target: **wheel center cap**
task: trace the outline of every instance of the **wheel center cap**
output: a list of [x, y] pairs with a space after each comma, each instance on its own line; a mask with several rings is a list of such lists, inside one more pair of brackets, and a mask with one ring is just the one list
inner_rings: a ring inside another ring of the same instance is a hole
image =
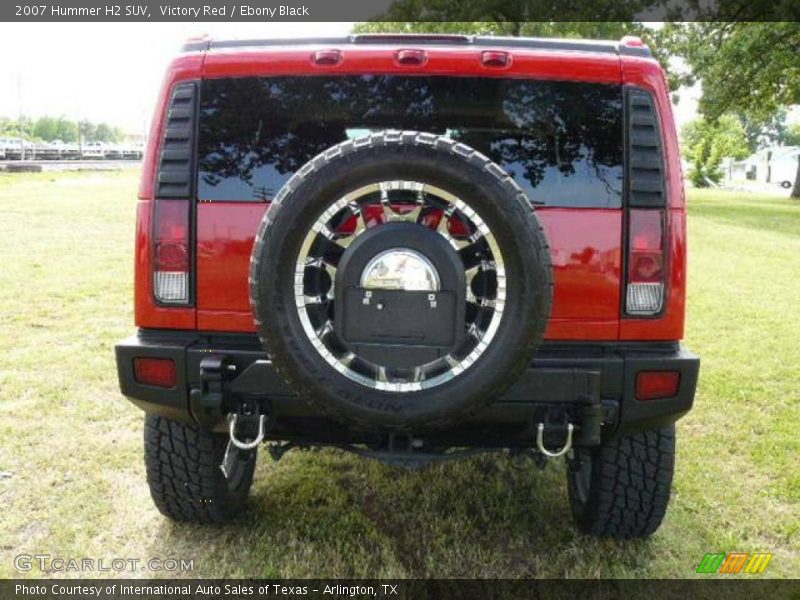
[[440, 278], [436, 269], [429, 259], [420, 253], [408, 248], [393, 248], [379, 253], [370, 260], [362, 271], [360, 279], [360, 286], [365, 289], [373, 289], [438, 292], [441, 288]]

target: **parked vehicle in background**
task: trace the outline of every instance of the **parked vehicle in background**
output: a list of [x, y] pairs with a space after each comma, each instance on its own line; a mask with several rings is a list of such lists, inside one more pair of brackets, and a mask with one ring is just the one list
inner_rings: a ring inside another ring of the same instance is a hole
[[119, 144], [110, 143], [105, 146], [105, 158], [111, 160], [121, 160], [124, 156], [122, 148]]
[[53, 156], [61, 160], [76, 160], [81, 158], [81, 154], [77, 143], [66, 143], [60, 140], [57, 140], [51, 143], [51, 147], [53, 151]]
[[127, 160], [141, 160], [143, 157], [144, 149], [143, 145], [132, 144], [122, 145], [122, 157]]
[[16, 138], [0, 138], [0, 157], [10, 160], [41, 160], [45, 161], [66, 160], [141, 160], [143, 156], [143, 146], [134, 144], [110, 144], [103, 142], [86, 142], [81, 146], [75, 143], [66, 143], [60, 140], [55, 140], [51, 142], [38, 142], [32, 143]]
[[1, 139], [5, 150], [5, 158], [8, 160], [20, 160], [29, 156], [32, 150], [33, 146], [31, 143], [19, 138], [7, 137]]
[[101, 160], [105, 158], [105, 153], [106, 145], [102, 142], [87, 142], [82, 145], [81, 155], [83, 159], [96, 160]]
[[674, 470], [676, 421], [693, 406], [700, 359], [682, 346], [686, 285], [686, 210], [678, 146], [664, 72], [638, 38], [617, 42], [429, 35], [358, 35], [343, 39], [233, 42], [191, 41], [169, 67], [143, 170], [137, 214], [135, 297], [136, 334], [115, 346], [121, 392], [145, 411], [145, 461], [150, 492], [159, 511], [175, 520], [208, 523], [229, 520], [242, 510], [250, 490], [259, 444], [270, 440], [275, 459], [293, 447], [333, 446], [394, 464], [417, 465], [488, 450], [507, 449], [544, 458], [566, 456], [568, 502], [581, 531], [613, 538], [646, 537], [656, 530], [666, 513]]
[[798, 170], [798, 161], [800, 161], [800, 148], [795, 148], [777, 156], [773, 161], [771, 167], [770, 181], [777, 183], [784, 189], [789, 189], [793, 186]]

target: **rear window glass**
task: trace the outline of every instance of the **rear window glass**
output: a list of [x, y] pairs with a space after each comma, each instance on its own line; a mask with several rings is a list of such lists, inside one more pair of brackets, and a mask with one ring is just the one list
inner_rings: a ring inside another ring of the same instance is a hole
[[353, 76], [303, 76], [204, 80], [202, 89], [198, 149], [198, 195], [201, 200], [265, 201], [271, 199], [296, 170], [317, 154], [342, 141], [386, 129], [416, 130], [445, 135], [481, 151], [504, 168], [520, 185], [532, 201], [551, 206], [598, 207], [620, 207], [622, 189], [622, 89], [617, 85], [513, 79], [379, 75]]

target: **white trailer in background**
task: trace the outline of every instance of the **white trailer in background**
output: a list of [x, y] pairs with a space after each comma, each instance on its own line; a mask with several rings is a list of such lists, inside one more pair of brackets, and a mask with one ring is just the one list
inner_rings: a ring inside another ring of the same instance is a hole
[[723, 159], [721, 166], [724, 178], [730, 181], [750, 181], [769, 184], [778, 184], [787, 189], [793, 185], [797, 174], [798, 159], [800, 159], [800, 146], [773, 146], [758, 151], [746, 159], [738, 161], [728, 158]]
[[770, 182], [780, 184], [782, 188], [789, 189], [794, 184], [798, 169], [798, 160], [800, 160], [800, 149], [797, 148], [792, 151], [782, 154], [771, 161], [770, 168]]

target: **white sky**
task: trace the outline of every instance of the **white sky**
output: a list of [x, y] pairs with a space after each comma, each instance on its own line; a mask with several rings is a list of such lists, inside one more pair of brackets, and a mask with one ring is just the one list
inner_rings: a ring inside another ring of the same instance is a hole
[[[0, 23], [0, 111], [0, 116], [17, 117], [21, 112], [27, 116], [64, 115], [72, 119], [86, 118], [120, 126], [132, 133], [142, 133], [147, 126], [166, 65], [186, 38], [205, 33], [221, 38], [328, 36], [348, 34], [353, 23], [286, 23]], [[682, 91], [680, 103], [674, 108], [678, 126], [695, 117], [699, 89]]]

